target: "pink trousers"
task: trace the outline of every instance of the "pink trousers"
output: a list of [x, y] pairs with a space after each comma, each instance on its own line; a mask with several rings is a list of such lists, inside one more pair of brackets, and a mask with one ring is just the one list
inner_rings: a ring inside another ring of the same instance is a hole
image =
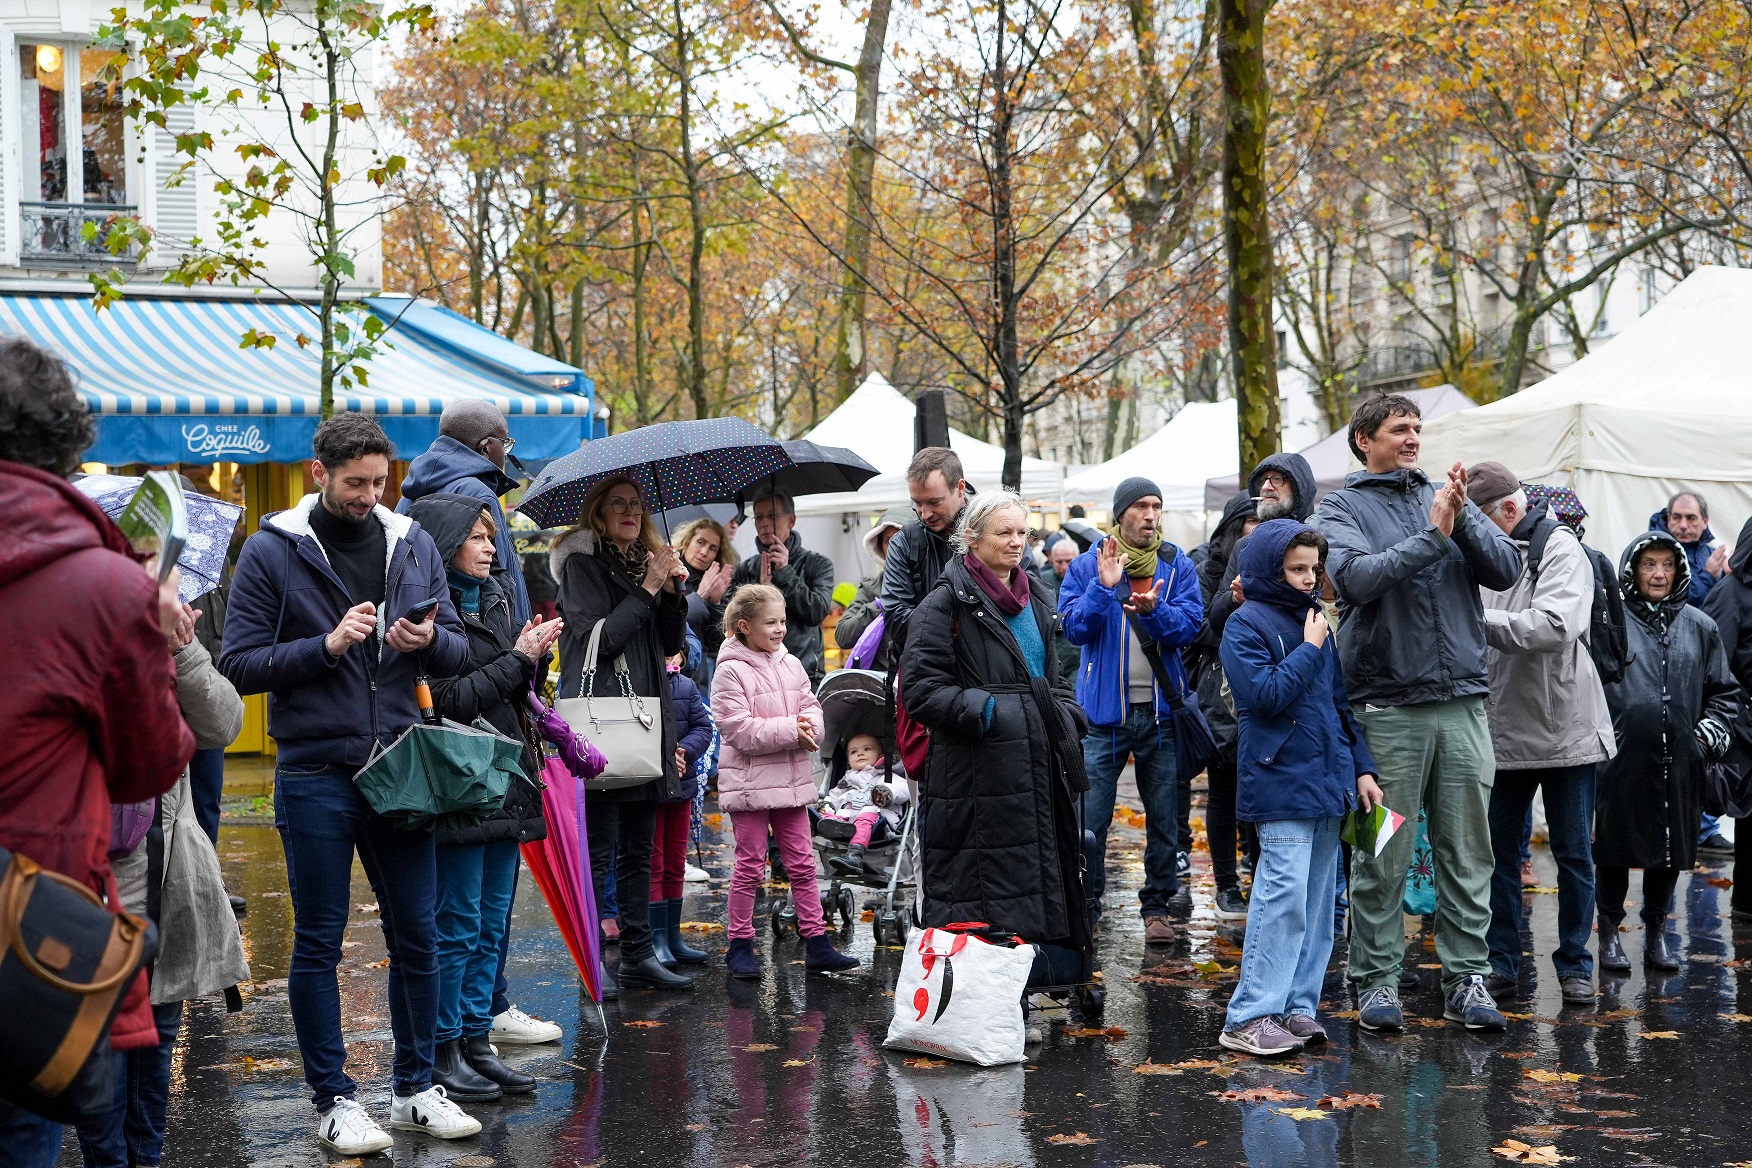
[[848, 820], [842, 812], [823, 811], [823, 816], [846, 822], [851, 822], [854, 826], [854, 834], [849, 842], [856, 846], [868, 846], [871, 840], [874, 828], [881, 816], [881, 809], [874, 807], [867, 807]]
[[818, 889], [807, 809], [801, 807], [758, 811], [729, 811], [736, 844], [735, 862], [728, 898], [728, 936], [732, 939], [752, 939], [755, 935], [753, 916], [756, 895], [765, 870], [769, 827], [791, 881], [800, 934], [806, 937], [825, 935], [826, 930]]

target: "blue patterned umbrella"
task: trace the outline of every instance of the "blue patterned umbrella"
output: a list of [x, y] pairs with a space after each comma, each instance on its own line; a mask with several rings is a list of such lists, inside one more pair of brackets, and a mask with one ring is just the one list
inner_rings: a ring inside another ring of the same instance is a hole
[[734, 497], [740, 491], [792, 463], [782, 444], [740, 418], [720, 418], [657, 424], [594, 441], [546, 466], [515, 509], [545, 527], [579, 522], [585, 495], [604, 478], [621, 473], [633, 479], [654, 511]]
[[[227, 555], [233, 531], [244, 510], [242, 506], [185, 490], [184, 495], [190, 533], [177, 563], [183, 573], [178, 596], [185, 603], [190, 603], [219, 587], [223, 579]], [[113, 519], [120, 515], [144, 480], [138, 476], [85, 475], [71, 484], [95, 502]]]

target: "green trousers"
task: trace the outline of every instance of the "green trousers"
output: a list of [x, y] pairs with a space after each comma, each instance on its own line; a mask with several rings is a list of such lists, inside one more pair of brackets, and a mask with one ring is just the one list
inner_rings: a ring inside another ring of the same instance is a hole
[[1435, 865], [1436, 902], [1435, 935], [1445, 995], [1470, 974], [1489, 974], [1487, 931], [1491, 920], [1489, 889], [1494, 864], [1488, 816], [1495, 763], [1483, 696], [1420, 705], [1358, 710], [1356, 717], [1377, 764], [1385, 805], [1407, 820], [1377, 858], [1353, 854], [1350, 893], [1349, 978], [1360, 992], [1382, 986], [1396, 986], [1405, 951], [1402, 904], [1420, 809], [1425, 813]]

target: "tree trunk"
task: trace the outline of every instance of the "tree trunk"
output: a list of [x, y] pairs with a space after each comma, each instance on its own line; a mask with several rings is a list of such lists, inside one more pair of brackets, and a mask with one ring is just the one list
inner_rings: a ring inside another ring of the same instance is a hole
[[866, 316], [868, 286], [866, 281], [871, 247], [871, 212], [877, 150], [880, 73], [892, 0], [872, 0], [865, 28], [865, 37], [856, 72], [855, 116], [848, 140], [847, 161], [848, 176], [843, 269], [835, 357], [837, 399], [843, 402], [862, 383], [867, 367]]
[[706, 232], [701, 194], [700, 165], [692, 150], [691, 66], [689, 55], [691, 33], [678, 0], [673, 4], [680, 109], [679, 126], [681, 138], [680, 151], [689, 217], [689, 241], [687, 286], [688, 318], [688, 358], [684, 389], [692, 400], [695, 418], [709, 417], [705, 364], [703, 266]]
[[[326, 421], [334, 414], [334, 385], [337, 375], [335, 359], [335, 319], [342, 280], [337, 264], [340, 236], [337, 211], [337, 193], [332, 182], [325, 181], [320, 184], [321, 229], [317, 232], [322, 254], [320, 265], [322, 286], [320, 314], [322, 352], [319, 399], [319, 420]], [[323, 157], [324, 177], [336, 174], [340, 117], [339, 82], [340, 56], [318, 9], [318, 38], [323, 50], [327, 96], [327, 129]]]
[[990, 137], [992, 165], [993, 296], [998, 310], [995, 351], [1003, 411], [1004, 460], [1001, 485], [1019, 492], [1021, 483], [1022, 438], [1025, 415], [1022, 406], [1015, 274], [1016, 264], [1016, 236], [1013, 218], [1013, 119], [1007, 58], [1008, 0], [998, 0], [995, 27], [996, 43], [990, 80], [995, 107]]
[[1268, 0], [1218, 0], [1218, 57], [1224, 98], [1225, 128], [1222, 167], [1224, 234], [1229, 273], [1228, 328], [1237, 402], [1241, 482], [1262, 459], [1280, 450], [1275, 334], [1273, 326], [1273, 262], [1267, 203], [1266, 151], [1271, 92], [1266, 70], [1264, 35]]

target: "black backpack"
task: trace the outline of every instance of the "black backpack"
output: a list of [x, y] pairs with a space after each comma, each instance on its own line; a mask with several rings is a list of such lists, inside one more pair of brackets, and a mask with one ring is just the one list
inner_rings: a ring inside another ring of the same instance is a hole
[[[1602, 682], [1610, 684], [1622, 680], [1630, 660], [1625, 608], [1614, 566], [1604, 553], [1583, 544], [1582, 549], [1592, 569], [1594, 589], [1590, 620], [1588, 648]], [[1529, 576], [1536, 585], [1546, 544], [1552, 533], [1562, 524], [1548, 516], [1536, 525], [1529, 540], [1528, 555]]]

